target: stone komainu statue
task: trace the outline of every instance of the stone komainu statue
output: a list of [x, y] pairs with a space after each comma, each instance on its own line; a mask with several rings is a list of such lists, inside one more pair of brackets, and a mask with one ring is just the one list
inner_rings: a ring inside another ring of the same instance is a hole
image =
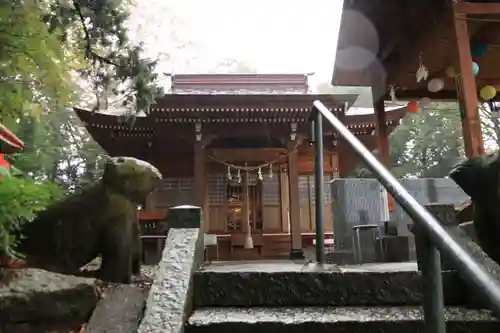
[[471, 199], [472, 203], [472, 213], [474, 230], [477, 242], [485, 252], [496, 262], [500, 264], [500, 243], [499, 239], [500, 235], [500, 154], [497, 152], [488, 156], [472, 157], [456, 165], [450, 173], [450, 178], [456, 182]]
[[162, 177], [159, 171], [149, 163], [131, 157], [114, 157], [107, 162], [101, 180], [77, 193], [70, 195], [53, 205], [43, 212], [31, 223], [27, 224], [23, 232], [25, 239], [20, 242], [18, 251], [26, 255], [27, 265], [67, 274], [78, 274], [80, 268], [98, 256], [102, 255], [102, 264], [98, 275], [103, 280], [120, 283], [130, 283], [132, 275], [139, 273], [141, 264], [140, 228], [137, 216], [137, 208], [158, 185]]

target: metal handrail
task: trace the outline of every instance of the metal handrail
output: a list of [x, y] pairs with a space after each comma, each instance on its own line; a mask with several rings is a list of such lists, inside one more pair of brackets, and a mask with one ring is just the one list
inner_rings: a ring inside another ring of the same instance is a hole
[[[428, 246], [425, 250], [422, 264], [422, 273], [424, 280], [424, 314], [427, 328], [427, 332], [438, 333], [445, 332], [444, 323], [444, 313], [438, 314], [444, 310], [442, 290], [440, 251], [444, 253], [452, 262], [460, 274], [468, 280], [478, 291], [488, 303], [490, 309], [496, 317], [500, 319], [500, 282], [487, 271], [467, 250], [462, 247], [431, 213], [416, 200], [378, 160], [333, 113], [321, 102], [321, 101], [317, 100], [313, 102], [313, 112], [317, 112], [322, 115], [354, 150], [374, 174], [378, 180], [417, 224], [428, 238]], [[427, 283], [431, 291], [426, 287]]]

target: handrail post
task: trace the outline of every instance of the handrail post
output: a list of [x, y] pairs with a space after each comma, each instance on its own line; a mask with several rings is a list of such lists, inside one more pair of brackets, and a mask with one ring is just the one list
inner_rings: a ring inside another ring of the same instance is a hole
[[446, 326], [444, 314], [444, 299], [442, 279], [441, 261], [440, 252], [430, 239], [424, 232], [420, 232], [418, 236], [421, 248], [421, 257], [420, 261], [421, 267], [421, 272], [423, 280], [423, 294], [424, 292], [423, 308], [425, 332], [430, 333], [446, 333]]
[[[373, 172], [379, 181], [403, 208], [408, 215], [415, 221], [432, 245], [424, 248], [431, 248], [430, 253], [423, 253], [422, 266], [427, 289], [435, 300], [431, 302], [432, 298], [427, 297], [424, 315], [437, 314], [443, 310], [437, 306], [444, 307], [442, 290], [436, 290], [437, 286], [442, 287], [442, 282], [439, 255], [435, 254], [437, 250], [443, 251], [446, 256], [457, 269], [462, 277], [477, 290], [478, 296], [482, 296], [496, 317], [500, 319], [500, 282], [496, 278], [496, 272], [491, 272], [464, 247], [432, 214], [415, 199], [362, 143], [321, 101], [317, 100], [313, 102], [313, 112], [319, 112], [333, 127], [367, 166], [369, 170]], [[444, 332], [443, 318], [436, 316], [441, 321], [435, 321], [430, 332]], [[434, 319], [428, 319], [429, 328]]]
[[323, 202], [324, 198], [324, 169], [323, 146], [323, 117], [320, 112], [316, 111], [314, 115], [314, 131], [315, 153], [315, 215], [316, 237], [316, 261], [319, 263], [324, 263], [324, 257], [325, 253], [324, 248], [324, 206]]

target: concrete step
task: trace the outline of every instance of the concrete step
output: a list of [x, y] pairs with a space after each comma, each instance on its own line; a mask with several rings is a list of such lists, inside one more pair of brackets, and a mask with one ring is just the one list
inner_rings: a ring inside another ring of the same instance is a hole
[[[201, 308], [195, 311], [188, 321], [185, 327], [185, 333], [256, 333], [269, 333], [320, 332], [379, 333], [424, 333], [422, 312], [420, 307], [329, 307], [267, 308], [263, 307], [249, 308], [233, 308], [216, 307], [212, 308]], [[500, 324], [487, 310], [467, 310], [463, 308], [447, 308], [445, 316], [447, 323], [447, 333], [462, 333], [467, 332], [496, 333], [500, 332]]]
[[[414, 270], [402, 271], [393, 271], [381, 269], [367, 270], [363, 268], [339, 268], [335, 265], [330, 268], [316, 269], [304, 266], [301, 270], [292, 266], [287, 269], [281, 266], [274, 268], [266, 265], [266, 269], [253, 269], [242, 267], [237, 267], [230, 271], [214, 270], [209, 269], [195, 273], [194, 281], [194, 296], [195, 308], [210, 306], [230, 306], [241, 307], [264, 306], [360, 306], [383, 305], [421, 305], [423, 300], [422, 281], [420, 273]], [[461, 280], [455, 272], [443, 272], [443, 280], [445, 295], [445, 305], [464, 305], [467, 289]]]

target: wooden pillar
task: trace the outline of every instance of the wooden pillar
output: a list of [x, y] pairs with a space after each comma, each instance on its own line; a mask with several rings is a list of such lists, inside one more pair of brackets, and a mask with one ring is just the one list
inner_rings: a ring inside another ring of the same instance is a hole
[[338, 146], [337, 148], [337, 152], [332, 154], [331, 156], [332, 174], [332, 179], [335, 179], [340, 177], [339, 166], [339, 159]]
[[459, 55], [460, 75], [456, 77], [459, 96], [458, 102], [460, 106], [462, 121], [462, 130], [463, 134], [465, 151], [467, 156], [480, 156], [484, 154], [484, 148], [478, 104], [477, 89], [472, 67], [472, 59], [470, 47], [468, 27], [464, 14], [459, 14], [455, 11], [454, 21], [458, 54]]
[[376, 137], [377, 147], [379, 158], [382, 163], [385, 167], [389, 168], [391, 167], [391, 163], [388, 137], [389, 135], [386, 121], [386, 117], [384, 101], [383, 99], [379, 99], [378, 101], [374, 101], [374, 109], [376, 117], [376, 131], [375, 133]]
[[302, 244], [300, 207], [299, 196], [299, 180], [298, 151], [296, 146], [289, 155], [288, 158], [288, 169], [289, 195], [291, 235], [291, 252], [290, 257], [293, 259], [300, 259], [304, 258]]
[[[374, 95], [373, 98], [374, 111], [376, 116], [376, 131], [375, 131], [377, 146], [378, 153], [380, 162], [387, 168], [390, 169], [391, 167], [391, 162], [389, 140], [389, 133], [387, 124], [384, 100]], [[392, 196], [388, 194], [387, 197], [387, 203], [389, 211], [390, 212], [394, 211], [395, 207], [395, 202]]]
[[280, 199], [281, 209], [282, 231], [285, 233], [291, 233], [290, 222], [289, 218], [290, 214], [289, 209], [290, 209], [289, 200], [289, 192], [288, 173], [285, 169], [281, 168], [279, 169], [280, 185]]
[[209, 229], [209, 221], [208, 201], [206, 179], [206, 157], [205, 159], [206, 152], [201, 141], [196, 141], [194, 148], [194, 185], [196, 205], [202, 208], [203, 212], [204, 224], [205, 231]]
[[341, 178], [346, 178], [349, 176], [349, 172], [353, 170], [349, 170], [348, 165], [349, 167], [348, 159], [353, 157], [348, 155], [350, 154], [349, 150], [351, 148], [347, 146], [349, 145], [344, 140], [340, 138], [337, 142], [337, 151], [338, 173], [338, 177]]
[[242, 193], [243, 201], [243, 224], [242, 228], [245, 233], [251, 232], [250, 219], [250, 210], [249, 189], [249, 175], [247, 171], [243, 172], [243, 189]]

